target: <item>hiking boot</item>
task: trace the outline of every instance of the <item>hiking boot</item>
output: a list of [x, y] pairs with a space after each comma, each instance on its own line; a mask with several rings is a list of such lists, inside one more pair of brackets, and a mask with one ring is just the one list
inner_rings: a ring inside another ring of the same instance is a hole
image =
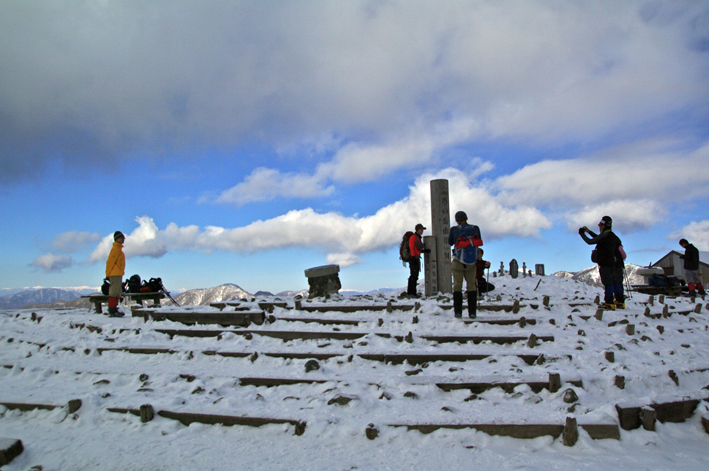
[[109, 312], [108, 316], [114, 318], [123, 317], [124, 315], [123, 311], [122, 313], [118, 308], [109, 308]]
[[453, 295], [453, 302], [454, 316], [457, 318], [462, 318], [462, 306], [463, 296], [462, 292], [454, 292]]
[[607, 310], [615, 310], [616, 306], [614, 303], [603, 302], [599, 307], [602, 309]]
[[476, 318], [477, 306], [477, 291], [472, 291], [474, 292], [468, 292], [468, 314], [469, 318], [474, 319]]
[[696, 297], [696, 291], [694, 290], [690, 291], [688, 293], [689, 298], [690, 297]]
[[615, 307], [615, 309], [625, 309], [625, 303], [623, 302], [616, 301], [614, 305]]

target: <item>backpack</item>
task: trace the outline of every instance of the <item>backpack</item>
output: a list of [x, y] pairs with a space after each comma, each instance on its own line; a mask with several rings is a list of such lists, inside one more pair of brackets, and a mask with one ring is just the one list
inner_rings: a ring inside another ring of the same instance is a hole
[[619, 245], [618, 250], [622, 260], [625, 261], [627, 257], [627, 255], [622, 245]]
[[141, 283], [141, 279], [139, 275], [135, 274], [129, 278], [128, 283], [128, 287], [127, 291], [130, 293], [139, 293], [140, 291]]
[[410, 260], [411, 256], [409, 241], [410, 237], [415, 234], [411, 231], [407, 231], [404, 235], [401, 243], [399, 253], [400, 251], [400, 258], [405, 266], [408, 261]]
[[148, 292], [153, 293], [161, 291], [163, 288], [161, 278], [152, 278], [148, 281], [143, 280], [141, 288], [140, 287], [140, 292], [144, 293]]
[[483, 242], [481, 238], [479, 228], [474, 225], [466, 224], [459, 227], [458, 238], [454, 244], [453, 255], [462, 263], [467, 265], [477, 263], [477, 247], [483, 246]]

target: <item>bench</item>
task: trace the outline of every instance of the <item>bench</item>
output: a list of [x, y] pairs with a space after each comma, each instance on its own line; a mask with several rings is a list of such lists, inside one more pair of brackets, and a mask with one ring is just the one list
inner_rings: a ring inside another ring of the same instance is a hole
[[[134, 301], [139, 303], [142, 307], [144, 300], [151, 300], [155, 304], [160, 304], [160, 300], [165, 298], [166, 294], [162, 292], [134, 293], [129, 293], [125, 292], [119, 299], [130, 298]], [[82, 296], [82, 298], [86, 298], [95, 304], [95, 312], [101, 314], [102, 312], [102, 303], [108, 303], [109, 295], [97, 294], [87, 296]]]

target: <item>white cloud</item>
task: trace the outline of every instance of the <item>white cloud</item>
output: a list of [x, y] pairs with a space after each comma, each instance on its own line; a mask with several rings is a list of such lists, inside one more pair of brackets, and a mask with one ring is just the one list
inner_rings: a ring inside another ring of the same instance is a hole
[[82, 249], [90, 244], [94, 243], [100, 239], [100, 235], [96, 233], [75, 231], [69, 231], [58, 235], [53, 239], [51, 244], [55, 251], [67, 253], [76, 252]]
[[574, 230], [606, 214], [618, 221], [618, 226], [628, 230], [648, 229], [667, 215], [666, 202], [679, 202], [709, 196], [709, 144], [704, 144], [693, 150], [677, 149], [678, 143], [659, 140], [635, 143], [606, 150], [587, 157], [565, 160], [550, 160], [528, 165], [510, 175], [500, 177], [490, 184], [493, 190], [499, 191], [497, 200], [502, 204], [509, 205], [522, 201], [531, 206], [550, 211], [563, 213], [569, 228]]
[[220, 194], [216, 201], [220, 203], [233, 203], [241, 205], [251, 202], [267, 201], [278, 197], [291, 198], [310, 198], [328, 196], [334, 191], [334, 187], [324, 185], [320, 177], [294, 173], [282, 173], [277, 170], [260, 167], [256, 169], [242, 182]]
[[678, 241], [682, 238], [686, 239], [701, 251], [709, 251], [709, 220], [705, 220], [701, 221], [693, 221], [688, 225], [672, 233], [668, 237], [668, 239]]
[[[707, 15], [707, 2], [619, 2], [610, 0], [565, 2], [492, 2], [483, 0], [462, 2], [131, 2], [102, 2], [89, 7], [77, 2], [0, 2], [0, 62], [7, 65], [0, 88], [0, 101], [7, 125], [0, 130], [0, 179], [10, 182], [15, 175], [40, 174], [44, 162], [63, 154], [66, 163], [80, 169], [85, 162], [108, 167], [119, 157], [137, 149], [166, 156], [187, 150], [197, 156], [203, 149], [232, 148], [246, 140], [259, 139], [283, 149], [306, 136], [336, 135], [343, 143], [333, 178], [362, 180], [400, 168], [403, 162], [420, 163], [439, 146], [422, 141], [413, 145], [403, 136], [433, 129], [452, 120], [466, 123], [462, 141], [478, 137], [561, 143], [592, 141], [610, 134], [659, 131], [680, 112], [695, 124], [705, 122], [709, 91], [705, 81], [709, 57], [703, 50], [708, 34], [701, 28], [691, 27]], [[370, 172], [349, 164], [360, 157], [373, 164]], [[48, 142], [63, 147], [46, 153], [35, 152]], [[151, 28], [135, 28], [136, 20], [151, 18]], [[375, 158], [386, 153], [394, 162]]]
[[42, 269], [45, 272], [57, 273], [73, 265], [72, 256], [60, 256], [52, 254], [46, 254], [36, 258], [30, 265], [30, 266]]
[[338, 253], [336, 254], [328, 254], [326, 261], [327, 264], [334, 264], [339, 265], [342, 269], [352, 265], [362, 263], [361, 259], [357, 255], [349, 253]]
[[575, 231], [582, 226], [586, 226], [597, 233], [596, 227], [601, 218], [606, 215], [612, 217], [614, 230], [618, 232], [629, 232], [649, 229], [663, 219], [668, 212], [659, 202], [650, 200], [616, 200], [607, 203], [591, 206], [587, 206], [574, 213], [567, 214], [566, 218], [568, 230]]
[[[162, 239], [163, 238], [152, 218], [145, 216], [135, 218], [139, 226], [130, 233], [125, 236], [124, 251], [126, 258], [138, 256], [146, 256], [158, 258], [167, 253], [167, 249]], [[87, 262], [105, 261], [114, 243], [113, 233], [104, 237], [88, 258]]]
[[[245, 253], [292, 247], [314, 247], [329, 253], [329, 260], [337, 260], [344, 266], [359, 262], [358, 255], [389, 248], [399, 243], [402, 234], [419, 222], [430, 221], [430, 179], [448, 178], [452, 213], [462, 208], [467, 211], [471, 221], [480, 226], [484, 237], [489, 239], [511, 235], [520, 237], [537, 236], [541, 230], [551, 227], [551, 222], [538, 210], [527, 205], [505, 206], [484, 188], [476, 186], [469, 177], [454, 168], [435, 174], [426, 174], [417, 179], [406, 198], [386, 206], [368, 217], [344, 216], [335, 212], [319, 213], [311, 209], [295, 210], [266, 221], [256, 221], [246, 226], [235, 228], [208, 226], [202, 229], [196, 226], [180, 227], [171, 222], [164, 231], [159, 230], [152, 219], [146, 216], [138, 218], [139, 227], [126, 237], [126, 256], [160, 256], [171, 250], [190, 250], [205, 251], [220, 250]], [[90, 262], [105, 260], [113, 240], [108, 235], [96, 248], [89, 258]], [[481, 169], [490, 168], [483, 162], [479, 162]]]

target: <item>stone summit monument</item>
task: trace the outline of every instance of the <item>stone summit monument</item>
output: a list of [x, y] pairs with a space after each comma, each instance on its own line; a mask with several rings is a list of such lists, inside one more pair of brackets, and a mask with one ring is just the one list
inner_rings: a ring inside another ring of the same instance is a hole
[[424, 246], [432, 251], [424, 256], [425, 296], [432, 296], [438, 293], [452, 293], [452, 278], [451, 251], [447, 241], [450, 229], [450, 212], [448, 180], [440, 179], [430, 181], [431, 201], [431, 224], [432, 236], [424, 237]]
[[309, 288], [309, 299], [317, 297], [326, 297], [338, 293], [342, 286], [338, 274], [340, 270], [339, 265], [334, 264], [306, 269], [304, 275], [308, 278]]

